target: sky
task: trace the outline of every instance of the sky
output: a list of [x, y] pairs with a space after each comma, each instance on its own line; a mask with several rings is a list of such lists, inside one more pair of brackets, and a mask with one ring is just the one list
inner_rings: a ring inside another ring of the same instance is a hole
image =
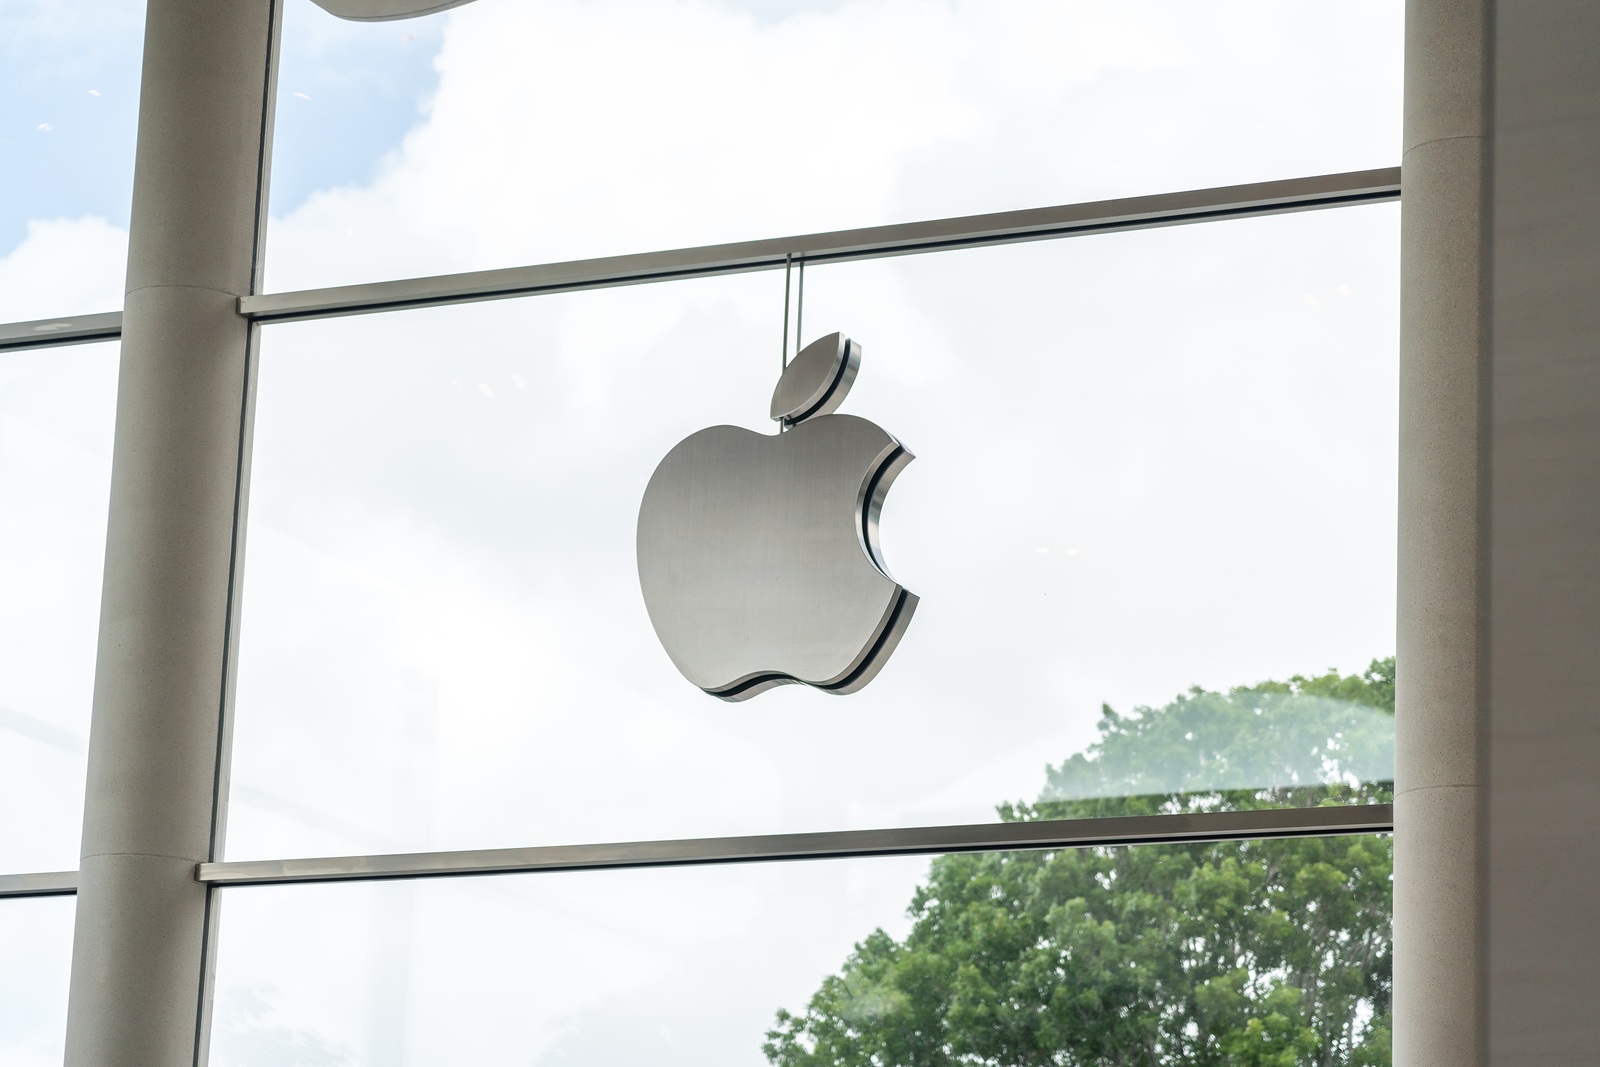
[[[918, 456], [888, 496], [881, 535], [890, 571], [923, 601], [901, 646], [871, 687], [846, 699], [788, 686], [735, 706], [708, 699], [678, 677], [649, 628], [633, 568], [633, 521], [653, 465], [689, 432], [722, 422], [762, 431], [780, 356], [783, 278], [767, 273], [271, 327], [262, 344], [227, 859], [973, 822], [1040, 789], [1045, 768], [1090, 744], [1101, 706], [1158, 705], [1192, 685], [1219, 688], [1335, 668], [1351, 672], [1393, 651], [1397, 206], [1389, 205], [825, 267], [806, 272], [805, 337], [841, 329], [864, 346], [863, 368], [843, 411], [874, 420]], [[1400, 25], [1398, 4], [625, 0], [486, 1], [412, 22], [353, 26], [287, 0], [265, 275], [272, 292], [1396, 165], [1399, 145]], [[368, 1063], [484, 1063], [754, 1063], [776, 1007], [795, 1008], [874, 926], [897, 930], [925, 861], [859, 861], [226, 893], [213, 1064]], [[115, 394], [114, 344], [0, 356], [0, 582], [12, 607], [0, 620], [0, 870], [75, 867]], [[115, 309], [120, 301], [137, 92], [139, 5], [10, 0], [0, 8], [0, 322]], [[36, 961], [1, 978], [0, 1064], [58, 1061], [71, 901], [0, 903], [0, 956]]]

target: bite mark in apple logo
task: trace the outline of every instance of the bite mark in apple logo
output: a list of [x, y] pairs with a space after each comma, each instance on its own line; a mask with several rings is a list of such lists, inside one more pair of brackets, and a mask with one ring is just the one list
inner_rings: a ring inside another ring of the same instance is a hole
[[671, 661], [688, 680], [715, 697], [736, 702], [781, 684], [802, 683], [837, 695], [857, 692], [876, 676], [904, 634], [919, 600], [888, 575], [878, 543], [878, 516], [893, 478], [914, 458], [901, 443], [869, 420], [834, 413], [853, 383], [862, 348], [837, 332], [806, 346], [785, 369], [772, 396], [771, 413], [781, 432], [770, 436], [727, 425], [699, 430], [675, 446], [659, 464], [646, 487], [639, 514], [636, 547], [641, 590], [652, 624]]

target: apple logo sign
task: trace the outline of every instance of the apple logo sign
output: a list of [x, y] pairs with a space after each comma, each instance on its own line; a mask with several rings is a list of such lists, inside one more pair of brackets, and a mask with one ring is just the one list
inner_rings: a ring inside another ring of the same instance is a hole
[[730, 701], [744, 700], [779, 684], [802, 683], [837, 695], [857, 692], [877, 674], [905, 632], [919, 599], [888, 575], [878, 545], [878, 516], [893, 478], [914, 458], [898, 440], [870, 421], [834, 413], [854, 382], [862, 348], [837, 332], [806, 346], [784, 370], [772, 397], [771, 414], [781, 431], [770, 436], [727, 425], [699, 430], [675, 446], [657, 466], [643, 495], [636, 534], [639, 579], [648, 615], [668, 656], [685, 678], [711, 695]]

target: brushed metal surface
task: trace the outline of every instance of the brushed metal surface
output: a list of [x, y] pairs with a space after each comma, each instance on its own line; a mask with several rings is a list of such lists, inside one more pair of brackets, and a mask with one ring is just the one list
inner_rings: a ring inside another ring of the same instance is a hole
[[313, 0], [324, 10], [340, 18], [353, 21], [387, 21], [410, 18], [439, 12], [471, 2], [471, 0]]
[[858, 371], [861, 357], [861, 347], [837, 331], [806, 346], [785, 369], [774, 391], [770, 407], [770, 418], [787, 426], [835, 412], [848, 394]]
[[1396, 167], [1056, 206], [564, 262], [241, 297], [239, 312], [257, 322], [330, 317], [556, 292], [564, 292], [783, 268], [799, 256], [810, 262], [846, 262], [953, 249], [1062, 238], [1400, 200], [1400, 168]]
[[76, 894], [79, 873], [74, 871], [0, 875], [0, 898], [69, 895]]
[[[1400, 200], [1401, 170], [1396, 167], [1019, 210], [617, 256], [240, 297], [239, 312], [257, 322], [332, 317], [467, 302], [782, 268], [798, 254], [813, 262], [841, 262], [1214, 221]], [[90, 326], [82, 336], [47, 338], [32, 333], [32, 327], [62, 320], [0, 324], [0, 348], [105, 339], [120, 331], [120, 314], [108, 313], [66, 319]]]
[[0, 324], [0, 350], [13, 350], [60, 346], [118, 339], [121, 334], [122, 313], [118, 311]]
[[672, 662], [689, 681], [723, 700], [742, 700], [781, 683], [798, 682], [840, 694], [858, 691], [876, 675], [908, 625], [918, 599], [887, 575], [877, 544], [877, 514], [891, 481], [912, 457], [894, 437], [867, 420], [847, 415], [829, 415], [806, 420], [785, 434], [766, 436], [733, 426], [716, 426], [693, 434], [667, 453], [647, 485], [638, 519], [637, 552], [641, 589], [653, 625]]
[[214, 886], [351, 881], [601, 869], [636, 868], [811, 859], [1216, 842], [1253, 839], [1387, 833], [1394, 829], [1391, 805], [1354, 805], [1067, 820], [1047, 820], [728, 837], [418, 853], [201, 863], [196, 870], [197, 881]]
[[[260, 322], [332, 317], [558, 292], [566, 292], [782, 268], [798, 254], [813, 262], [840, 262], [1105, 233], [1395, 201], [1400, 199], [1401, 169], [1394, 167], [1081, 203], [618, 256], [240, 297], [239, 313]], [[0, 324], [0, 349], [67, 342], [68, 338], [38, 340], [29, 330], [40, 323]], [[119, 313], [77, 317], [70, 321], [98, 320], [84, 340], [106, 339], [120, 331]]]

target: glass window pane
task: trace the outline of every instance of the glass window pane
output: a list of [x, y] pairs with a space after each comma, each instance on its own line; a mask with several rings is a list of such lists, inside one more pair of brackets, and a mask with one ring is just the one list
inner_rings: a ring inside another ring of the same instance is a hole
[[1000, 803], [1184, 793], [1194, 805], [1305, 803], [1327, 795], [1303, 787], [1392, 778], [1392, 674], [1207, 698], [1187, 695], [1336, 670], [1351, 679], [1393, 652], [1397, 207], [1381, 206], [898, 259], [807, 271], [806, 333], [845, 328], [866, 350], [846, 411], [875, 421], [919, 456], [893, 486], [881, 519], [887, 566], [922, 602], [893, 659], [865, 691], [842, 699], [791, 685], [734, 705], [708, 698], [677, 674], [649, 624], [636, 576], [635, 529], [642, 490], [662, 456], [689, 433], [721, 422], [766, 430], [782, 323], [781, 275], [748, 275], [267, 328], [260, 379], [228, 842], [232, 859], [990, 821]]
[[0, 1062], [9, 1067], [58, 1067], [63, 1061], [74, 917], [74, 898], [68, 897], [0, 899], [0, 998]]
[[218, 1067], [269, 1062], [392, 1064], [780, 1065], [1151, 1062], [1131, 1054], [1157, 1047], [1164, 1062], [1311, 1062], [1387, 1062], [1390, 977], [1390, 842], [1363, 836], [1191, 846], [1000, 853], [923, 859], [870, 859], [224, 891], [211, 1060]]
[[117, 0], [77, 0], [69, 5], [38, 0], [10, 0], [0, 7], [0, 70], [5, 71], [5, 92], [0, 95], [0, 155], [5, 167], [5, 196], [0, 198], [0, 322], [100, 312], [121, 307], [132, 178], [145, 5]]
[[1150, 3], [964, 0], [937, 4], [892, 0], [526, 3], [486, 0], [424, 20], [344, 27], [305, 0], [288, 4], [275, 156], [268, 289], [282, 290], [517, 265], [1388, 166], [1399, 163], [1402, 9], [1381, 0], [1284, 4], [1264, 0]]
[[98, 344], [0, 354], [0, 589], [4, 590], [5, 611], [0, 612], [0, 872], [75, 870], [78, 860], [109, 491], [118, 345]]

